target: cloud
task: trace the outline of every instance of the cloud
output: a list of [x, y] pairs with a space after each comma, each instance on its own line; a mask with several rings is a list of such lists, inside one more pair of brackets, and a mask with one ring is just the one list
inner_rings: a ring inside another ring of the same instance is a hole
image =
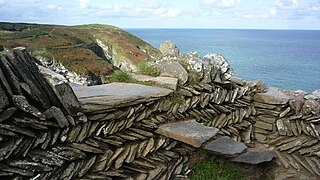
[[299, 4], [298, 0], [277, 0], [276, 3], [276, 5], [280, 8], [289, 9], [296, 8], [298, 7], [300, 3]]
[[156, 9], [154, 12], [155, 15], [159, 15], [160, 17], [164, 17], [171, 18], [179, 16], [181, 14], [181, 10], [179, 9], [172, 9], [162, 8], [158, 8], [160, 9]]
[[276, 8], [273, 8], [269, 9], [269, 12], [271, 16], [276, 16], [278, 11], [277, 10]]
[[89, 6], [90, 0], [77, 0], [79, 3], [79, 7], [83, 9], [90, 7]]
[[204, 4], [207, 5], [215, 7], [226, 8], [230, 8], [236, 6], [236, 5], [241, 3], [240, 0], [204, 0]]

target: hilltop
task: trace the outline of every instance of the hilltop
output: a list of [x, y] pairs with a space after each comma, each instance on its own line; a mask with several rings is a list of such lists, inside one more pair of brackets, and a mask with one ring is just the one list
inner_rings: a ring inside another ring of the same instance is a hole
[[53, 60], [57, 63], [61, 63], [67, 70], [78, 74], [84, 76], [92, 75], [101, 77], [106, 75], [110, 75], [114, 70], [119, 68], [125, 70], [134, 71], [140, 63], [153, 58], [161, 54], [158, 50], [142, 40], [127, 32], [115, 26], [95, 24], [71, 26], [34, 24], [0, 22], [0, 50], [7, 48], [11, 48], [19, 46], [25, 46], [33, 55], [39, 57], [36, 59]]

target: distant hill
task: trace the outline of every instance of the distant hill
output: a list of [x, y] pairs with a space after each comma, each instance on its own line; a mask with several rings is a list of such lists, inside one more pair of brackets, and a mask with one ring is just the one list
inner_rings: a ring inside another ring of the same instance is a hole
[[127, 32], [117, 27], [106, 25], [101, 25], [97, 24], [72, 26], [50, 25], [0, 22], [0, 50], [4, 48], [10, 48], [18, 46], [25, 46], [33, 55], [43, 57], [47, 59], [53, 59], [63, 65], [70, 71], [83, 75], [87, 75], [91, 73], [100, 76], [111, 74], [116, 67], [120, 67], [127, 70], [132, 70], [136, 68], [138, 64], [146, 60], [152, 59], [160, 54], [158, 50], [142, 40]]

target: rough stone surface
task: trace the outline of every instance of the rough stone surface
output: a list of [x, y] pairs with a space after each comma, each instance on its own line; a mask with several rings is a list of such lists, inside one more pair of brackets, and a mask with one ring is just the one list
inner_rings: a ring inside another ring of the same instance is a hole
[[186, 70], [178, 61], [174, 60], [163, 60], [158, 62], [157, 62], [155, 66], [161, 71], [161, 75], [159, 76], [167, 76], [177, 78], [179, 79], [180, 84], [184, 84], [187, 82], [188, 78], [188, 73]]
[[317, 91], [316, 89], [313, 93], [312, 91], [312, 94], [320, 99], [320, 89], [319, 89]]
[[241, 154], [240, 155], [236, 157], [231, 159], [231, 161], [244, 163], [251, 164], [259, 164], [264, 162], [268, 162], [272, 160], [272, 159], [276, 157], [276, 153], [272, 151], [263, 149], [248, 149], [245, 153]]
[[113, 83], [109, 84], [95, 86], [84, 87], [74, 87], [73, 89], [75, 93], [83, 107], [84, 111], [96, 111], [113, 108], [127, 106], [137, 104], [144, 102], [149, 102], [171, 94], [173, 91], [165, 88], [155, 87], [142, 85], [138, 84], [122, 83]]
[[205, 67], [211, 66], [210, 70], [211, 76], [211, 80], [214, 82], [218, 82], [228, 80], [230, 79], [234, 71], [231, 67], [229, 63], [222, 55], [218, 54], [208, 54], [204, 56], [202, 60], [206, 70], [207, 68]]
[[167, 77], [154, 77], [145, 75], [135, 74], [131, 74], [131, 77], [136, 80], [138, 81], [145, 82], [153, 82], [159, 85], [164, 86], [171, 89], [176, 90], [178, 85], [178, 80], [177, 78]]
[[288, 103], [289, 99], [290, 98], [278, 89], [274, 88], [270, 88], [264, 93], [258, 93], [254, 95], [254, 99], [255, 101], [264, 103], [268, 104], [272, 104], [279, 105]]
[[177, 57], [179, 54], [179, 50], [175, 44], [172, 43], [174, 42], [172, 42], [168, 40], [166, 41], [162, 44], [160, 46], [160, 52], [165, 56]]
[[42, 66], [39, 66], [39, 69], [54, 91], [54, 92], [62, 104], [68, 112], [69, 113], [74, 116], [75, 115], [82, 111], [81, 106], [71, 87], [70, 87], [68, 82], [62, 75], [58, 74], [51, 70]]
[[9, 100], [4, 90], [2, 88], [0, 83], [0, 114], [4, 108], [8, 105], [9, 105]]
[[249, 87], [256, 90], [255, 91], [255, 92], [260, 93], [266, 92], [267, 88], [267, 86], [260, 80], [252, 80], [254, 81], [250, 82]]
[[244, 143], [236, 141], [235, 141], [229, 137], [225, 137], [222, 137], [208, 143], [203, 147], [204, 149], [209, 151], [213, 153], [223, 155], [229, 157], [233, 157], [243, 152], [247, 149], [247, 147]]
[[199, 123], [194, 120], [191, 120], [187, 121], [183, 121], [161, 125], [157, 130], [157, 133], [176, 140], [181, 141], [187, 144], [189, 144], [195, 147], [199, 147], [205, 142], [216, 135], [218, 131], [218, 129], [210, 127], [204, 126], [203, 124]]

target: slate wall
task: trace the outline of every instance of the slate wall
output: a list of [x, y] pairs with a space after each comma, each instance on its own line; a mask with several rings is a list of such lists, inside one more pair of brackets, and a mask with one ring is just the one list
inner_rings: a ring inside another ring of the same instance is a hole
[[268, 90], [260, 83], [249, 83], [232, 79], [221, 82], [200, 82], [196, 84], [186, 84], [177, 90], [174, 94], [133, 105], [129, 103], [125, 105], [107, 108], [101, 111], [88, 110], [84, 112], [68, 84], [50, 75], [42, 76], [28, 53], [23, 48], [17, 48], [7, 52], [6, 56], [1, 57], [0, 65], [0, 93], [1, 97], [0, 106], [0, 177], [12, 179], [112, 179], [116, 178], [129, 179], [158, 179], [185, 178], [188, 171], [188, 165], [189, 157], [195, 150], [187, 145], [154, 133], [159, 125], [166, 122], [193, 119], [212, 127], [218, 127], [220, 135], [226, 135], [236, 140], [245, 142], [249, 147], [264, 146], [277, 152], [278, 157], [276, 161], [284, 169], [302, 172], [315, 177], [320, 175], [319, 146], [319, 99], [309, 98], [310, 95], [292, 91]]

